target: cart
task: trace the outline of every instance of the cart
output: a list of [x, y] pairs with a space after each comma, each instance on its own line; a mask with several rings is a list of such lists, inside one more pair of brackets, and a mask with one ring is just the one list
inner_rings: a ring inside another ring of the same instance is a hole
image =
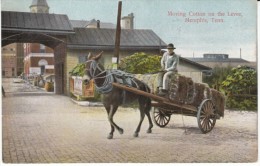
[[202, 133], [207, 133], [211, 131], [214, 127], [217, 119], [221, 118], [220, 117], [212, 100], [210, 99], [205, 99], [200, 103], [199, 107], [196, 107], [191, 105], [175, 103], [175, 102], [165, 97], [163, 97], [150, 93], [139, 90], [136, 88], [130, 87], [122, 84], [116, 83], [112, 83], [115, 87], [134, 93], [148, 97], [152, 100], [153, 113], [152, 117], [155, 124], [160, 127], [164, 127], [169, 123], [172, 114], [182, 114], [186, 116], [192, 116], [197, 117], [197, 120], [198, 126]]

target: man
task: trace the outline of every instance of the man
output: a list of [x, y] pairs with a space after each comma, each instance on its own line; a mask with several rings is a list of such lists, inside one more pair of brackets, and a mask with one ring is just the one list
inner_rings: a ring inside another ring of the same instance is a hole
[[158, 95], [163, 96], [164, 96], [167, 94], [168, 88], [168, 83], [169, 77], [170, 75], [174, 75], [178, 72], [177, 68], [179, 63], [179, 56], [174, 53], [174, 49], [176, 49], [172, 43], [171, 43], [167, 45], [167, 47], [168, 51], [164, 53], [162, 58], [161, 61], [161, 65], [163, 72], [161, 72], [161, 74], [159, 78], [159, 91]]

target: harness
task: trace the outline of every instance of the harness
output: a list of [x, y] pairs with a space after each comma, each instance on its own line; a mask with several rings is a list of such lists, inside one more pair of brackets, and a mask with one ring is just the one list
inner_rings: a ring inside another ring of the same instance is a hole
[[[120, 70], [110, 69], [112, 70], [104, 70], [104, 71], [99, 67], [98, 63], [94, 60], [89, 60], [85, 63], [90, 62], [91, 62], [89, 71], [90, 75], [90, 76], [94, 81], [94, 83], [96, 79], [104, 78], [104, 81], [102, 86], [98, 86], [95, 84], [96, 89], [99, 93], [103, 94], [108, 93], [112, 91], [113, 87], [112, 83], [115, 82], [117, 82], [124, 85], [139, 88], [138, 84], [134, 81], [134, 77], [133, 75]], [[96, 75], [96, 71], [99, 70], [100, 73]], [[104, 74], [105, 72], [105, 76], [101, 76], [99, 75]], [[124, 93], [125, 95], [125, 92]]]

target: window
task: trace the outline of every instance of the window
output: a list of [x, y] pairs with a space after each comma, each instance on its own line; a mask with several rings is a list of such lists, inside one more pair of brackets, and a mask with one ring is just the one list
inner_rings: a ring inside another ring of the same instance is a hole
[[40, 44], [40, 53], [45, 53], [45, 50], [46, 46], [42, 44]]
[[78, 56], [78, 62], [81, 63], [85, 63], [87, 60], [87, 56], [83, 56], [82, 55]]

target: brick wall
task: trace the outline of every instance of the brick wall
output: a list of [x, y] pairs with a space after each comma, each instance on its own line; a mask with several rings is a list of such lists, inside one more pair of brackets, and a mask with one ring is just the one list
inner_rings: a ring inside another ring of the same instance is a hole
[[31, 57], [31, 67], [39, 67], [38, 63], [41, 59], [45, 59], [48, 63], [48, 65], [53, 65], [54, 63], [54, 58], [52, 57]]

